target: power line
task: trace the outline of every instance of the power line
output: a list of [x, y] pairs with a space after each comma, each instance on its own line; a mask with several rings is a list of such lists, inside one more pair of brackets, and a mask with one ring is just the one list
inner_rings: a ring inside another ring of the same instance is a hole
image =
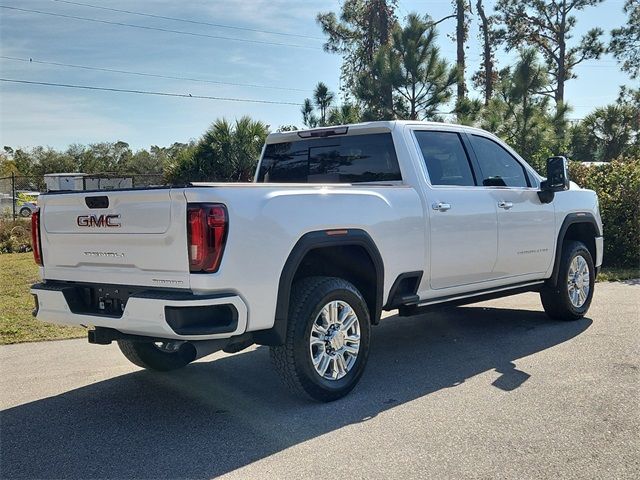
[[156, 74], [145, 72], [140, 72], [101, 67], [88, 66], [58, 62], [39, 60], [31, 58], [23, 58], [0, 55], [1, 59], [48, 65], [99, 71], [115, 73], [148, 77], [198, 82], [222, 85], [226, 85], [257, 88], [261, 88], [290, 91], [308, 92], [309, 90], [295, 88], [239, 83], [211, 80], [198, 78]]
[[[237, 102], [284, 105], [302, 106], [302, 104], [294, 102], [275, 101], [254, 99], [246, 99], [238, 98], [185, 94], [138, 90], [123, 89], [115, 88], [92, 86], [67, 84], [48, 82], [31, 81], [18, 79], [12, 79], [0, 78], [0, 82], [4, 82], [21, 84], [81, 89], [96, 91], [104, 91], [120, 93], [127, 93], [168, 97], [190, 98], [212, 100]], [[434, 113], [442, 115], [454, 115], [455, 112], [436, 111]], [[568, 120], [575, 121], [580, 121], [584, 117], [572, 117]], [[594, 108], [582, 105], [576, 107], [587, 108]]]
[[48, 82], [31, 81], [19, 79], [14, 79], [0, 78], [0, 82], [5, 82], [22, 84], [61, 87], [79, 89], [105, 91], [121, 93], [129, 93], [145, 95], [151, 95], [167, 97], [175, 97], [227, 101], [238, 102], [270, 104], [301, 106], [302, 104], [295, 102], [275, 101], [255, 99], [249, 99], [226, 97], [185, 94], [164, 92], [124, 89], [83, 85], [78, 85], [58, 83]]
[[169, 20], [193, 24], [238, 30], [260, 33], [275, 35], [287, 36], [320, 40], [324, 40], [324, 38], [306, 35], [284, 32], [257, 29], [246, 27], [215, 23], [188, 19], [161, 15], [135, 11], [114, 8], [66, 0], [51, 0], [55, 2], [109, 11], [153, 18]]
[[275, 46], [279, 46], [317, 50], [322, 50], [322, 48], [318, 47], [267, 41], [245, 39], [200, 33], [156, 27], [104, 20], [57, 13], [0, 5], [0, 8], [24, 12], [85, 21], [103, 24], [113, 25], [169, 33], [191, 36], [234, 41], [256, 44], [261, 44]]

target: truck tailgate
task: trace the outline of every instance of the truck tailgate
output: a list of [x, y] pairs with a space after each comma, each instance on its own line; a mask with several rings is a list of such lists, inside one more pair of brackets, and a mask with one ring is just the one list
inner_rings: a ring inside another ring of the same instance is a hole
[[135, 285], [178, 288], [189, 288], [189, 265], [187, 247], [186, 216], [187, 205], [183, 189], [167, 189], [159, 189], [48, 194], [41, 196], [41, 236], [44, 266], [43, 275], [45, 279], [123, 285]]

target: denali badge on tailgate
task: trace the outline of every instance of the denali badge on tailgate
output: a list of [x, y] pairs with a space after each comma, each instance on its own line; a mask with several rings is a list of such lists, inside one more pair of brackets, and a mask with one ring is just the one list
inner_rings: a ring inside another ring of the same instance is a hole
[[113, 214], [109, 215], [82, 215], [77, 217], [77, 225], [80, 227], [121, 227], [120, 218], [120, 214]]

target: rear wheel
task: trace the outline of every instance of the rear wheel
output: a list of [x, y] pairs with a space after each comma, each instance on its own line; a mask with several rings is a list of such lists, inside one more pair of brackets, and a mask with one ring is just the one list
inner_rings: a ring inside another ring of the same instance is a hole
[[24, 207], [19, 210], [19, 215], [24, 218], [30, 217], [32, 213], [32, 211], [31, 209], [27, 207]]
[[180, 348], [184, 342], [180, 341], [169, 342], [139, 342], [128, 340], [118, 340], [118, 346], [126, 358], [137, 366], [147, 369], [159, 371], [168, 371], [177, 369], [185, 366], [191, 362], [187, 359], [181, 355]]
[[348, 394], [356, 385], [364, 371], [369, 352], [370, 330], [370, 318], [366, 303], [357, 288], [343, 279], [331, 277], [309, 277], [294, 284], [290, 304], [287, 334], [284, 345], [271, 348], [271, 360], [284, 382], [293, 392], [324, 402], [336, 400]]
[[583, 317], [588, 310], [593, 297], [595, 282], [595, 270], [593, 260], [589, 251], [582, 242], [570, 241], [564, 245], [559, 267], [557, 282], [557, 286], [545, 286], [541, 292], [541, 299], [545, 312], [552, 318], [562, 320], [575, 320]]

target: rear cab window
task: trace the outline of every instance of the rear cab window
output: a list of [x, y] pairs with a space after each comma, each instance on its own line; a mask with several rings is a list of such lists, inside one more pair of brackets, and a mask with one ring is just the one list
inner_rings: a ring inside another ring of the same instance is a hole
[[289, 142], [267, 144], [258, 171], [257, 182], [262, 183], [353, 183], [401, 181], [402, 178], [391, 133], [368, 134], [305, 139]]

